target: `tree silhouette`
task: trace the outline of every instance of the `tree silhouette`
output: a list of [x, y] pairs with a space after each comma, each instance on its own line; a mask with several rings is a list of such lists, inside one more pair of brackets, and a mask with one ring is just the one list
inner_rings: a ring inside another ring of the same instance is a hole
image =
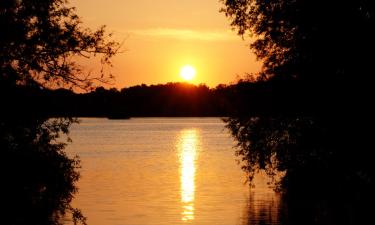
[[[370, 102], [373, 102], [371, 75], [374, 71], [372, 64], [375, 47], [375, 5], [373, 1], [337, 1], [272, 0], [268, 1], [246, 0], [224, 0], [222, 10], [231, 20], [233, 28], [241, 35], [251, 35], [256, 39], [250, 46], [263, 64], [263, 68], [258, 79], [257, 84], [270, 94], [263, 110], [257, 112], [251, 111], [253, 99], [249, 99], [248, 89], [241, 82], [237, 86], [237, 113], [226, 120], [227, 126], [238, 143], [238, 154], [244, 162], [243, 167], [249, 174], [250, 181], [258, 170], [265, 170], [271, 177], [281, 171], [285, 174], [276, 186], [295, 202], [303, 202], [304, 196], [309, 195], [309, 206], [303, 209], [317, 211], [309, 223], [303, 220], [298, 224], [355, 224], [364, 223], [370, 214], [366, 207], [375, 199], [371, 190], [375, 187], [375, 176], [370, 155], [372, 130], [375, 124]], [[335, 212], [336, 218], [329, 222], [325, 220], [330, 216], [328, 212]], [[317, 218], [317, 213], [324, 217], [320, 222]], [[343, 208], [347, 209], [344, 214], [337, 213]], [[345, 203], [341, 198], [345, 194]], [[257, 96], [262, 100], [264, 96]]]
[[5, 82], [11, 84], [30, 84], [53, 87], [59, 86], [78, 87], [86, 88], [90, 86], [94, 80], [106, 81], [106, 78], [111, 78], [111, 74], [104, 74], [103, 70], [96, 76], [90, 76], [90, 74], [85, 74], [80, 66], [76, 63], [77, 57], [81, 57], [88, 58], [97, 54], [103, 55], [101, 61], [103, 66], [111, 65], [110, 58], [117, 52], [119, 45], [115, 42], [106, 40], [111, 35], [106, 35], [104, 27], [94, 31], [81, 27], [81, 21], [73, 8], [67, 6], [68, 1], [62, 0], [24, 1], [20, 0], [5, 0], [0, 2], [0, 28], [1, 32], [0, 41], [0, 48], [1, 82]]
[[278, 0], [261, 1], [251, 0], [222, 0], [225, 6], [222, 10], [231, 20], [232, 25], [240, 35], [251, 35], [257, 39], [250, 46], [256, 54], [263, 62], [263, 74], [266, 78], [275, 77], [287, 79], [326, 80], [340, 79], [344, 77], [350, 79], [354, 76], [369, 76], [368, 72], [373, 71], [371, 64], [373, 57], [371, 57], [375, 49], [374, 38], [374, 27], [375, 19], [374, 2], [370, 0], [355, 0], [341, 1], [337, 0], [327, 1], [322, 0], [310, 1], [298, 0], [294, 1]]
[[[0, 5], [0, 87], [1, 109], [0, 120], [0, 143], [1, 157], [0, 170], [2, 181], [0, 187], [0, 192], [4, 207], [2, 221], [6, 224], [59, 224], [63, 222], [62, 217], [68, 212], [73, 215], [74, 222], [85, 222], [84, 218], [78, 209], [74, 209], [70, 205], [73, 195], [77, 191], [75, 184], [79, 177], [77, 169], [79, 165], [79, 158], [69, 158], [64, 151], [65, 144], [60, 139], [62, 135], [68, 134], [71, 123], [76, 122], [71, 118], [49, 119], [45, 111], [45, 103], [31, 98], [31, 102], [23, 101], [31, 95], [38, 94], [39, 89], [64, 87], [89, 89], [95, 81], [105, 82], [111, 79], [111, 74], [105, 73], [104, 67], [111, 66], [111, 58], [118, 50], [119, 44], [110, 40], [103, 26], [95, 31], [83, 28], [74, 8], [68, 7], [68, 0], [34, 0], [30, 1], [20, 0], [1, 0]], [[77, 62], [78, 57], [90, 58], [101, 54], [102, 71], [96, 75], [86, 74]]]
[[75, 184], [79, 177], [78, 169], [79, 167], [79, 162], [78, 158], [69, 158], [64, 151], [65, 143], [57, 141], [62, 133], [67, 133], [70, 125], [75, 120], [64, 118], [46, 121], [42, 118], [38, 119], [34, 117], [33, 120], [27, 117], [14, 120], [2, 121], [0, 136], [1, 156], [0, 172], [2, 179], [2, 184], [0, 188], [2, 198], [5, 203], [3, 221], [6, 224], [60, 224], [66, 212], [73, 213], [75, 220], [80, 220], [84, 223], [84, 218], [79, 210], [71, 207], [70, 202], [77, 190]]

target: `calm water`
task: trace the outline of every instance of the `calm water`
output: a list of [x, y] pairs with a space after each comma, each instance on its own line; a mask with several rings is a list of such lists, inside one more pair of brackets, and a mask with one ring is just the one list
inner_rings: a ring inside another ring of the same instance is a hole
[[[216, 224], [228, 225], [245, 224], [277, 224], [278, 217], [279, 199], [277, 195], [267, 188], [265, 179], [260, 175], [256, 181], [256, 188], [250, 190], [249, 186], [245, 184], [246, 178], [236, 161], [233, 148], [234, 142], [224, 127], [224, 123], [218, 118], [137, 118], [126, 120], [91, 119], [82, 118], [81, 123], [73, 126], [71, 130], [72, 144], [68, 146], [67, 150], [70, 155], [78, 155], [82, 160], [81, 178], [78, 184], [79, 192], [73, 202], [73, 206], [80, 208], [88, 219], [89, 225], [129, 225]], [[71, 224], [70, 220], [65, 224]]]

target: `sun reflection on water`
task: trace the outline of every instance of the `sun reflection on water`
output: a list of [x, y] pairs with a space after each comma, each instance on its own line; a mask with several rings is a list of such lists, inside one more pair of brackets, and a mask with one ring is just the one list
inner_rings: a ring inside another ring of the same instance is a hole
[[185, 221], [194, 220], [194, 211], [195, 189], [195, 183], [196, 165], [198, 138], [198, 133], [196, 129], [191, 129], [187, 130], [183, 130], [180, 135], [179, 141], [180, 167], [180, 181], [181, 191], [182, 215], [182, 220]]

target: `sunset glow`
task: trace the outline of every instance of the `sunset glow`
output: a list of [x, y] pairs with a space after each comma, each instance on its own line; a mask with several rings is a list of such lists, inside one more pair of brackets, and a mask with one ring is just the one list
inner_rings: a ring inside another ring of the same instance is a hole
[[180, 71], [180, 76], [186, 81], [192, 81], [194, 78], [196, 74], [196, 72], [195, 68], [189, 65], [186, 65], [182, 67]]
[[375, 198], [374, 160], [371, 153], [374, 118], [372, 107], [375, 41], [375, 0], [327, 1], [284, 0], [52, 0], [0, 0], [0, 95], [2, 107], [0, 121], [0, 141], [2, 181], [2, 224], [18, 225], [267, 225], [326, 224], [365, 225], [374, 222], [371, 206]]
[[[254, 54], [250, 54], [247, 43], [232, 30], [228, 21], [224, 14], [219, 12], [221, 5], [218, 0], [196, 0], [182, 1], [170, 0], [156, 1], [146, 0], [128, 1], [114, 0], [109, 5], [107, 0], [81, 0], [79, 1], [71, 1], [72, 5], [77, 8], [77, 13], [82, 17], [83, 25], [94, 29], [106, 24], [107, 31], [113, 33], [113, 38], [122, 43], [121, 54], [116, 55], [112, 67], [109, 72], [115, 76], [114, 87], [120, 88], [143, 84], [161, 84], [172, 82], [188, 81], [195, 84], [204, 83], [212, 88], [221, 83], [228, 83], [236, 81], [236, 77], [251, 73], [257, 73], [261, 67]], [[189, 64], [195, 68], [197, 73], [194, 79], [190, 81], [182, 78], [179, 73], [184, 64]], [[83, 62], [83, 68], [93, 74], [101, 69], [100, 65], [96, 62]]]

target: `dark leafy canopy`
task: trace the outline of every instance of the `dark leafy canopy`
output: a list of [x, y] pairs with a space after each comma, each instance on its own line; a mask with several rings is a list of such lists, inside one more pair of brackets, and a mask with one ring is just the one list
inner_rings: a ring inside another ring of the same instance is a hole
[[[335, 139], [335, 134], [330, 134], [324, 126], [325, 124], [313, 117], [288, 117], [284, 116], [274, 117], [269, 117], [262, 116], [258, 117], [235, 117], [226, 120], [227, 126], [238, 142], [238, 149], [236, 153], [242, 160], [246, 162], [243, 166], [244, 170], [249, 173], [250, 182], [260, 170], [264, 170], [270, 176], [274, 178], [278, 178], [278, 172], [285, 172], [285, 180], [274, 179], [278, 182], [276, 188], [293, 188], [294, 176], [298, 176], [299, 188], [304, 179], [315, 180], [318, 176], [322, 181], [324, 178], [320, 173], [322, 170], [329, 178], [332, 172], [327, 169], [334, 163], [337, 170], [341, 170], [345, 163], [339, 165], [332, 157], [334, 149], [330, 148], [330, 139]], [[338, 140], [334, 140], [333, 143]]]
[[107, 41], [105, 31], [103, 27], [96, 31], [82, 28], [80, 19], [75, 13], [74, 8], [67, 7], [68, 0], [1, 0], [0, 5], [0, 78], [2, 83], [5, 82], [9, 84], [35, 84], [50, 87], [54, 87], [59, 86], [88, 88], [94, 80], [105, 81], [112, 75], [105, 75], [103, 69], [99, 75], [92, 76], [89, 74], [85, 74], [81, 67], [76, 63], [77, 57], [83, 57], [88, 58], [97, 54], [103, 55], [101, 61], [103, 66], [107, 65], [111, 65], [110, 58], [117, 52], [119, 45], [115, 42]]
[[375, 46], [375, 13], [374, 0], [348, 0], [344, 1], [338, 0], [255, 0], [222, 0], [224, 4], [223, 12], [231, 19], [232, 25], [240, 35], [250, 34], [257, 39], [250, 45], [259, 58], [264, 62], [263, 74], [265, 78], [275, 77], [278, 79], [323, 80], [334, 80], [344, 77], [351, 79], [355, 74], [358, 80], [371, 76], [373, 57]]
[[[334, 148], [329, 150], [337, 153], [349, 151], [349, 146], [353, 147], [360, 142], [352, 136], [351, 138], [345, 133], [345, 129], [360, 131], [365, 129], [364, 124], [371, 124], [371, 112], [369, 103], [373, 100], [369, 81], [374, 73], [373, 65], [375, 45], [375, 2], [367, 0], [330, 1], [284, 0], [223, 0], [224, 6], [222, 10], [231, 20], [233, 26], [241, 36], [249, 33], [256, 38], [251, 47], [263, 62], [263, 78], [271, 84], [273, 94], [279, 106], [283, 105], [290, 107], [301, 103], [307, 105], [312, 104], [315, 109], [306, 111], [277, 110], [282, 113], [259, 114], [252, 118], [245, 112], [238, 112], [238, 115], [228, 120], [228, 125], [244, 150], [243, 153], [251, 168], [257, 163], [263, 169], [265, 164], [272, 165], [270, 159], [276, 154], [280, 163], [288, 162], [291, 151], [275, 154], [281, 149], [292, 149], [295, 143], [305, 143], [305, 147], [299, 149], [307, 161], [314, 150], [313, 146], [306, 145], [307, 134], [295, 136], [290, 132], [291, 126], [298, 134], [307, 131], [311, 137], [325, 135], [320, 131], [306, 124], [319, 124], [320, 128], [327, 131], [340, 142], [340, 138], [348, 137], [350, 144], [343, 146], [325, 143], [320, 148]], [[302, 160], [297, 160], [292, 163], [284, 163], [283, 171], [296, 166]], [[242, 99], [242, 105], [252, 105], [247, 99]], [[287, 104], [289, 98], [293, 98], [292, 104]], [[256, 139], [251, 135], [258, 135]], [[291, 86], [294, 91], [290, 93]], [[287, 145], [290, 140], [295, 140]]]
[[57, 141], [61, 134], [69, 132], [69, 127], [74, 120], [62, 118], [46, 121], [43, 119], [18, 118], [18, 120], [0, 121], [0, 145], [1, 149], [0, 170], [2, 181], [0, 188], [0, 193], [3, 204], [4, 202], [2, 221], [6, 224], [60, 224], [65, 213], [69, 212], [73, 214], [73, 220], [80, 220], [85, 224], [85, 220], [79, 210], [71, 207], [70, 203], [77, 190], [75, 184], [79, 178], [79, 174], [77, 170], [79, 166], [79, 162], [78, 158], [69, 158], [64, 151], [65, 143]]
[[38, 105], [36, 101], [26, 102], [17, 100], [26, 99], [28, 94], [43, 87], [57, 88], [62, 87], [87, 89], [92, 86], [94, 81], [104, 82], [111, 78], [110, 74], [104, 74], [103, 70], [96, 76], [87, 75], [76, 62], [78, 57], [88, 58], [100, 54], [102, 66], [111, 66], [111, 58], [117, 52], [119, 44], [108, 40], [103, 27], [96, 31], [82, 28], [80, 20], [73, 8], [68, 7], [68, 0], [0, 0], [0, 98], [1, 102], [0, 121], [0, 148], [1, 152], [0, 175], [2, 179], [0, 187], [0, 193], [3, 205], [2, 221], [6, 224], [63, 224], [62, 216], [69, 211], [76, 222], [86, 223], [80, 211], [71, 207], [70, 203], [76, 190], [75, 184], [79, 177], [78, 169], [79, 163], [78, 158], [69, 158], [64, 151], [65, 144], [59, 141], [62, 134], [68, 134], [69, 126], [76, 121], [70, 118], [49, 119], [42, 110], [45, 105]]
[[[236, 114], [226, 120], [227, 126], [238, 143], [237, 153], [243, 161], [243, 169], [249, 173], [250, 181], [259, 170], [265, 170], [271, 177], [281, 171], [286, 175], [281, 178], [278, 187], [286, 193], [289, 205], [297, 206], [297, 211], [310, 214], [295, 224], [364, 224], [371, 214], [369, 205], [374, 201], [375, 178], [372, 154], [373, 146], [374, 111], [372, 105], [374, 98], [372, 77], [375, 73], [373, 65], [375, 48], [375, 1], [367, 0], [223, 0], [224, 7], [222, 11], [231, 19], [232, 25], [240, 35], [252, 35], [255, 39], [251, 46], [257, 56], [264, 63], [258, 83], [260, 88], [266, 87], [262, 93], [269, 93], [264, 109], [259, 111], [252, 109], [253, 103], [265, 96], [256, 97], [247, 91], [246, 84], [237, 84], [238, 96]], [[288, 207], [288, 212], [293, 214], [293, 207]]]

